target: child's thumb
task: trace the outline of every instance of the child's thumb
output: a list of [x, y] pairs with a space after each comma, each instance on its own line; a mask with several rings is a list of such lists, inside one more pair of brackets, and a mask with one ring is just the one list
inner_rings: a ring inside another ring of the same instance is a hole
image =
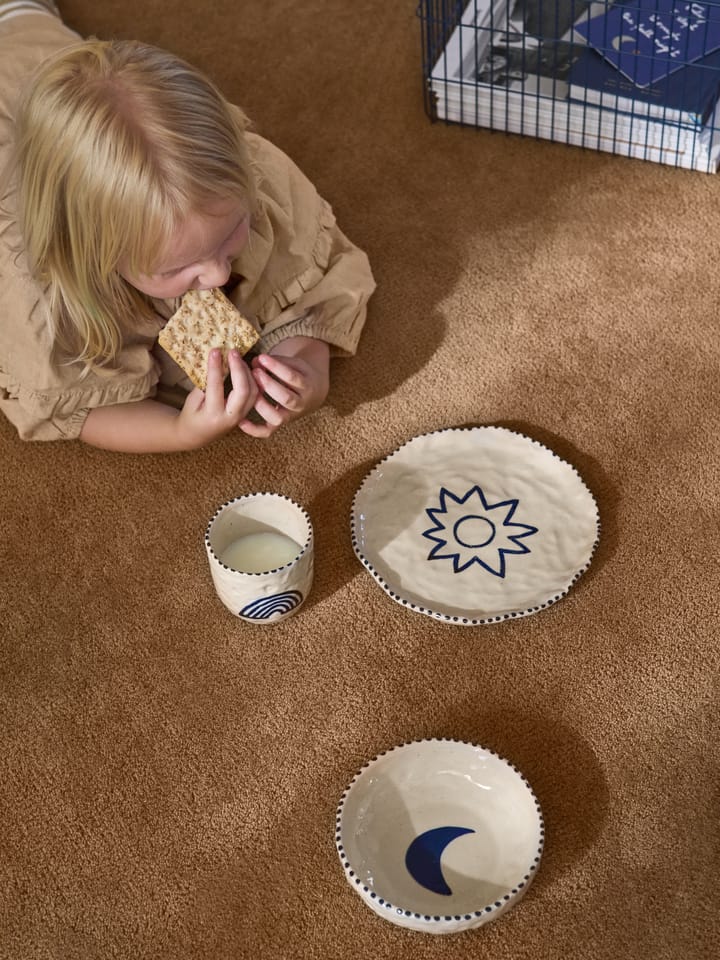
[[183, 407], [183, 408], [189, 412], [196, 412], [203, 404], [205, 397], [204, 391], [197, 387], [195, 387], [188, 395]]

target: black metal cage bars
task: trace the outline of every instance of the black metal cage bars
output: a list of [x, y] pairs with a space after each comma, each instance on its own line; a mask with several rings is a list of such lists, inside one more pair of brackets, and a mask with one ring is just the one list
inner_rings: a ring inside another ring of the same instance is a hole
[[428, 115], [434, 120], [525, 135], [714, 174], [720, 162], [720, 0], [487, 0], [421, 0], [417, 12], [422, 24], [422, 52], [425, 105]]

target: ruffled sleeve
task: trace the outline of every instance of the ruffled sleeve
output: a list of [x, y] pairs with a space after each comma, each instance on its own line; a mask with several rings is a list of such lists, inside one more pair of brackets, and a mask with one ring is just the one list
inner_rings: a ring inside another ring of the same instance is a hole
[[[15, 427], [23, 440], [53, 440], [78, 438], [90, 409], [145, 399], [154, 395], [159, 376], [159, 367], [151, 351], [157, 334], [152, 323], [145, 324], [145, 330], [125, 336], [122, 350], [115, 366], [97, 368], [84, 373], [81, 364], [55, 362], [47, 321], [48, 307], [43, 289], [22, 269], [23, 257], [16, 255], [6, 243], [8, 230], [0, 238], [0, 410]], [[163, 323], [158, 317], [157, 328]]]
[[93, 408], [145, 399], [153, 395], [158, 378], [155, 371], [133, 378], [124, 377], [116, 382], [105, 383], [84, 381], [82, 387], [67, 390], [44, 387], [25, 386], [0, 372], [0, 410], [15, 427], [22, 440], [45, 440], [76, 439], [80, 434], [87, 416]]
[[289, 336], [304, 335], [328, 342], [334, 355], [349, 355], [355, 352], [366, 317], [367, 303], [376, 286], [366, 254], [351, 242], [338, 227], [332, 209], [294, 163], [278, 148], [257, 136], [249, 135], [258, 182], [258, 208], [253, 219], [249, 242], [233, 268], [243, 278], [232, 299], [256, 318], [261, 334], [260, 349], [266, 350]]

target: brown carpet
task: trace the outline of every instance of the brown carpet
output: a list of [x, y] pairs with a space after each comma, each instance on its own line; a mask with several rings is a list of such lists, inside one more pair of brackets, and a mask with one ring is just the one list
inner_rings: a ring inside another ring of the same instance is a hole
[[[173, 456], [120, 456], [73, 444], [25, 445], [1, 422], [0, 620], [2, 624], [0, 802], [0, 957], [4, 960], [225, 960], [426, 958], [514, 960], [698, 960], [718, 955], [718, 542], [720, 530], [718, 343], [720, 179], [552, 144], [430, 123], [424, 113], [416, 0], [265, 0], [196, 2], [59, 0], [69, 23], [83, 33], [143, 38], [196, 60], [317, 183], [349, 235], [369, 253], [379, 283], [358, 357], [335, 362], [329, 405], [266, 442], [233, 436], [199, 453]], [[494, 626], [452, 627], [404, 609], [385, 595], [353, 555], [348, 524], [353, 495], [369, 467], [415, 434], [467, 423], [507, 425], [545, 443], [576, 466], [599, 501], [603, 533], [592, 567], [565, 599], [535, 616]], [[541, 869], [526, 898], [504, 917], [473, 932], [439, 938], [403, 930], [374, 916], [347, 885], [333, 844], [334, 808], [361, 763], [394, 744], [433, 735], [459, 738], [490, 746], [523, 770], [542, 804], [548, 834]], [[274, 628], [248, 627], [228, 614], [212, 590], [201, 535], [217, 503], [249, 490], [279, 490], [306, 505], [317, 531], [316, 576], [312, 596], [299, 615]]]

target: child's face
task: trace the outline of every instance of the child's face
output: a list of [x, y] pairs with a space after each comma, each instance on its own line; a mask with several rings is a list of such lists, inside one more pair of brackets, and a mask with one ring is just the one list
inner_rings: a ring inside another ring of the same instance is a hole
[[245, 204], [233, 200], [208, 205], [202, 213], [190, 216], [168, 246], [166, 253], [152, 274], [130, 275], [121, 265], [120, 274], [134, 287], [149, 296], [158, 299], [171, 299], [182, 296], [190, 289], [207, 289], [223, 286], [230, 278], [232, 260], [240, 254], [248, 239], [250, 220]]

